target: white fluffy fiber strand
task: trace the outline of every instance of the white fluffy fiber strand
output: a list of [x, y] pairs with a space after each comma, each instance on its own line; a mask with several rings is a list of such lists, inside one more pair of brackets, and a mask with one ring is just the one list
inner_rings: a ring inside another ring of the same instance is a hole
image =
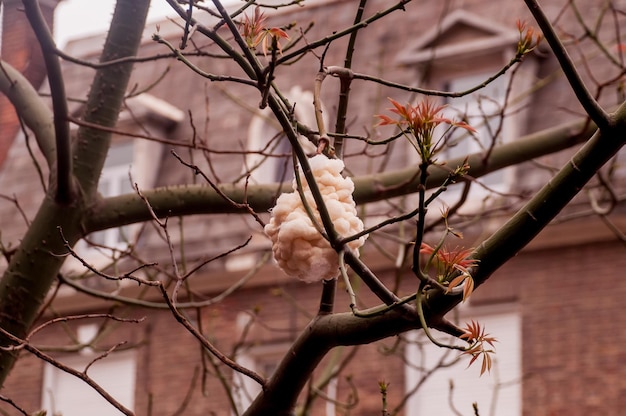
[[[312, 282], [335, 278], [338, 274], [338, 256], [327, 240], [323, 238], [313, 225], [303, 205], [294, 180], [293, 185], [294, 192], [281, 194], [273, 208], [271, 220], [265, 227], [265, 233], [271, 238], [274, 257], [280, 267], [286, 274], [307, 282]], [[336, 231], [342, 236], [350, 236], [363, 230], [363, 222], [357, 217], [356, 206], [352, 196], [354, 185], [351, 179], [340, 176], [345, 164], [339, 159], [329, 159], [323, 155], [316, 155], [308, 161], [313, 173]], [[321, 225], [321, 221], [309, 187], [303, 177], [303, 192], [309, 206], [314, 210], [316, 222]], [[366, 241], [364, 236], [347, 244], [355, 251]]]

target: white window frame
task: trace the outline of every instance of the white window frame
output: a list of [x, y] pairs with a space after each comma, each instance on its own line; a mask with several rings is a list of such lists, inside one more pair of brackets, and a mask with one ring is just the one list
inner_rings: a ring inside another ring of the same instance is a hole
[[[461, 305], [459, 313], [461, 326], [473, 319], [485, 327], [486, 332], [498, 339], [495, 345], [494, 363], [491, 372], [480, 375], [481, 357], [468, 368], [470, 356], [463, 356], [452, 366], [435, 370], [423, 383], [417, 391], [409, 397], [405, 405], [405, 409], [411, 409], [410, 414], [414, 416], [428, 415], [451, 416], [455, 414], [451, 409], [449, 403], [449, 379], [455, 383], [452, 398], [455, 408], [462, 414], [473, 414], [472, 403], [478, 402], [480, 414], [486, 416], [520, 416], [522, 412], [522, 324], [521, 315], [516, 305], [508, 304], [476, 307]], [[460, 352], [437, 347], [428, 341], [422, 331], [413, 331], [405, 335], [410, 342], [405, 349], [405, 393], [410, 394], [423, 374], [417, 367], [421, 366], [426, 371], [432, 368], [444, 354], [453, 359], [459, 356]], [[431, 333], [436, 339], [462, 346], [462, 341], [452, 339], [449, 335], [430, 329]], [[419, 340], [423, 347], [422, 351], [415, 343]]]
[[[247, 149], [251, 151], [264, 151], [264, 153], [281, 154], [291, 152], [291, 148], [287, 139], [269, 109], [264, 109], [253, 116], [249, 126]], [[281, 171], [285, 163], [285, 158], [271, 157], [256, 153], [248, 153], [245, 158], [244, 174], [250, 170], [249, 183], [259, 184], [272, 183], [281, 179]], [[299, 86], [294, 86], [285, 96], [294, 107], [294, 113], [296, 120], [312, 129], [317, 130], [313, 100], [313, 94], [309, 91], [302, 90]], [[301, 135], [299, 141], [306, 153], [312, 154], [316, 151], [315, 146], [306, 138]], [[287, 161], [286, 171], [291, 170], [291, 163]], [[286, 175], [285, 180], [293, 179], [293, 175]], [[327, 123], [325, 116], [326, 112], [323, 109], [324, 123]], [[268, 147], [267, 143], [274, 140]], [[278, 134], [282, 137], [275, 138]]]
[[[64, 416], [83, 416], [87, 410], [90, 416], [107, 416], [116, 413], [113, 406], [82, 380], [57, 368], [51, 364], [47, 363], [44, 367], [41, 407], [51, 415], [56, 415], [60, 413]], [[135, 403], [135, 394], [137, 366], [137, 355], [135, 350], [128, 350], [119, 352], [112, 352], [107, 357], [95, 361], [90, 367], [87, 374], [124, 406], [133, 410]], [[79, 353], [59, 360], [68, 366], [76, 370], [81, 371], [99, 355], [89, 348], [85, 348]], [[93, 325], [87, 325], [78, 329], [78, 342], [87, 343], [91, 342], [95, 333]]]
[[[292, 345], [288, 343], [269, 343], [250, 347], [239, 353], [236, 360], [238, 364], [261, 374], [267, 378], [272, 374], [267, 374], [263, 367], [267, 365], [278, 365], [280, 361]], [[261, 391], [261, 387], [256, 381], [236, 371], [233, 378], [232, 394], [237, 407], [239, 414], [243, 413], [252, 403], [255, 398]], [[337, 379], [333, 378], [328, 384], [326, 390], [326, 395], [330, 400], [326, 400], [325, 411], [326, 416], [336, 416], [336, 408], [335, 401], [337, 397]]]
[[[244, 367], [261, 374], [265, 377], [271, 376], [271, 374], [266, 374], [265, 367], [274, 363], [277, 365], [282, 357], [289, 350], [289, 344], [283, 343], [270, 343], [268, 344], [257, 345], [248, 347], [239, 352], [236, 358], [237, 363]], [[256, 397], [261, 391], [261, 387], [257, 382], [246, 376], [238, 372], [234, 372], [233, 379], [232, 394], [237, 407], [238, 414], [243, 413], [251, 404]]]
[[[246, 345], [238, 351], [235, 359], [238, 364], [258, 373], [265, 377], [269, 377], [273, 374], [268, 374], [267, 367], [268, 364], [275, 368], [270, 371], [273, 372], [290, 348], [292, 344], [288, 342], [273, 342], [269, 341], [251, 345]], [[261, 391], [261, 387], [257, 382], [246, 376], [238, 372], [234, 371], [232, 380], [231, 393], [236, 406], [236, 412], [230, 411], [234, 415], [242, 414], [252, 403], [257, 396]], [[337, 379], [333, 378], [328, 384], [326, 391], [326, 395], [330, 400], [326, 401], [325, 412], [325, 416], [336, 416]], [[250, 325], [252, 317], [247, 313], [242, 312], [237, 315], [236, 326], [237, 330], [240, 334]]]
[[[131, 176], [134, 181], [136, 177], [134, 163], [136, 159], [137, 147], [134, 141], [115, 143], [112, 144], [104, 166], [102, 170], [98, 188], [103, 197], [108, 197], [121, 195], [133, 191], [133, 185], [131, 182]], [[88, 238], [93, 240], [99, 244], [108, 248], [122, 250], [126, 249], [134, 236], [134, 231], [132, 226], [113, 228], [94, 233]], [[129, 160], [123, 161], [119, 163], [112, 164], [109, 157], [112, 153], [118, 151], [129, 151], [131, 154]], [[105, 192], [104, 186], [108, 187]]]
[[[496, 141], [496, 146], [510, 141], [510, 126], [511, 122], [507, 116], [502, 121], [499, 115], [505, 105], [505, 91], [509, 81], [508, 75], [504, 75], [483, 89], [463, 97], [447, 100], [444, 112], [445, 116], [457, 121], [464, 120], [477, 131], [472, 134], [463, 129], [456, 129], [450, 133], [460, 139], [450, 141], [450, 147], [445, 148], [436, 158], [441, 162], [476, 153], [486, 154], [494, 139], [491, 135], [496, 133], [496, 129], [501, 122], [502, 124]], [[465, 203], [460, 211], [461, 213], [473, 212], [483, 207], [489, 197], [505, 194], [510, 190], [514, 175], [514, 168], [505, 168], [476, 179], [472, 183]], [[489, 72], [471, 75], [465, 75], [453, 78], [447, 82], [446, 89], [450, 91], [460, 92], [479, 84], [489, 77]], [[455, 204], [459, 199], [466, 185], [462, 180], [458, 183], [448, 186], [447, 190], [439, 196], [438, 201], [448, 206]], [[441, 127], [436, 135], [436, 140], [445, 133]], [[446, 166], [452, 170], [457, 166]]]

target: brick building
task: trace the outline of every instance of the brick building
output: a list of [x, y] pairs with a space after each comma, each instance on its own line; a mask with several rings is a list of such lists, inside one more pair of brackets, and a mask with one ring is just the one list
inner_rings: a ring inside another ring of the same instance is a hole
[[[626, 404], [625, 343], [621, 277], [626, 261], [618, 236], [626, 227], [620, 203], [607, 216], [583, 215], [590, 202], [584, 195], [558, 220], [501, 269], [457, 311], [461, 321], [477, 318], [499, 340], [493, 374], [478, 377], [479, 370], [455, 352], [435, 348], [417, 331], [367, 345], [335, 348], [325, 357], [310, 385], [313, 415], [381, 415], [380, 381], [388, 382], [387, 410], [406, 415], [474, 414], [470, 403], [477, 401], [481, 415], [617, 415]], [[179, 296], [189, 319], [219, 349], [243, 365], [269, 375], [318, 309], [320, 285], [306, 285], [286, 276], [268, 260], [269, 243], [254, 220], [246, 215], [196, 215], [169, 218], [170, 249], [160, 228], [152, 224], [124, 226], [91, 234], [75, 248], [85, 261], [116, 276], [144, 263], [159, 263], [145, 269], [144, 278], [171, 281], [175, 264], [181, 274], [198, 267]], [[120, 322], [97, 317], [54, 323], [39, 331], [30, 341], [58, 360], [79, 370], [116, 344], [116, 350], [94, 364], [89, 374], [136, 415], [230, 415], [249, 404], [259, 388], [217, 361], [174, 318], [155, 289], [126, 282], [112, 281], [93, 275], [71, 257], [64, 266], [58, 292], [40, 322], [56, 317], [105, 313], [142, 322]], [[105, 198], [132, 192], [128, 168], [141, 189], [205, 183], [170, 153], [195, 164], [219, 184], [243, 183], [248, 169], [263, 161], [249, 176], [250, 184], [272, 184], [288, 176], [288, 157], [259, 158], [259, 150], [269, 148], [274, 155], [286, 155], [285, 140], [272, 144], [279, 130], [258, 106], [258, 90], [235, 84], [215, 83], [193, 75], [189, 67], [171, 59], [155, 59], [137, 63], [99, 188]], [[358, 35], [353, 70], [399, 83], [439, 90], [463, 91], [495, 73], [512, 59], [519, 37], [514, 21], [530, 17], [522, 2], [473, 1], [407, 3], [405, 10], [373, 23]], [[577, 120], [581, 109], [549, 50], [543, 48], [480, 93], [448, 102], [476, 128], [484, 142], [465, 140], [444, 155], [450, 159], [489, 148], [489, 137], [497, 132], [498, 144], [509, 143], [537, 132]], [[454, 224], [467, 235], [460, 244], [476, 245], [504, 222], [503, 218], [550, 177], [550, 167], [562, 165], [576, 149], [571, 149], [486, 175], [470, 189], [464, 209]], [[64, 414], [112, 415], [117, 413], [82, 382], [24, 351], [0, 393], [29, 412], [44, 408]], [[19, 133], [0, 172], [0, 190], [12, 198], [0, 201], [0, 226], [4, 248], [16, 246], [26, 226], [21, 216], [31, 219], [44, 192], [27, 145], [32, 138]], [[309, 41], [353, 25], [356, 2], [315, 0], [302, 6], [269, 12], [272, 25], [290, 27], [292, 39], [311, 22], [316, 23], [302, 35]], [[387, 133], [374, 127], [374, 115], [384, 113], [389, 95], [403, 104], [416, 96], [384, 85], [353, 80], [348, 117], [349, 135], [380, 139]], [[389, 243], [415, 224], [410, 221], [372, 237], [362, 256], [381, 279], [403, 295], [415, 290], [416, 282], [409, 269], [398, 265], [400, 245]], [[296, 104], [295, 115], [302, 123], [313, 126], [312, 93], [322, 48], [289, 65], [277, 68], [275, 84]], [[345, 159], [350, 175], [359, 176], [418, 164], [407, 142], [398, 142], [384, 153], [355, 140], [346, 142]], [[65, 61], [63, 66], [71, 117], [80, 118], [94, 69]], [[195, 33], [190, 62], [214, 74], [240, 74], [228, 60], [214, 58], [215, 45]], [[413, 206], [417, 200], [412, 195], [365, 205], [363, 215], [368, 225]], [[560, 14], [561, 3], [545, 6], [567, 40], [583, 31], [571, 8]], [[66, 53], [94, 62], [104, 38], [97, 36], [72, 42]], [[597, 44], [580, 42], [579, 48], [603, 80], [619, 71], [597, 55]], [[322, 98], [330, 127], [336, 114], [339, 81], [330, 78], [323, 85]], [[338, 38], [325, 51], [324, 66], [343, 65], [347, 38]], [[146, 57], [169, 52], [163, 45], [149, 40], [156, 27], [149, 24], [139, 55]], [[158, 32], [176, 46], [180, 42], [181, 28], [163, 21]], [[363, 288], [359, 294], [359, 306], [372, 306], [381, 302]], [[349, 311], [350, 300], [341, 288], [337, 294], [336, 311]], [[460, 183], [441, 196], [451, 206], [462, 193]], [[364, 16], [372, 16], [390, 2], [368, 1]], [[485, 119], [485, 114], [497, 114], [506, 101], [507, 117]], [[615, 96], [603, 90], [601, 103], [614, 106]], [[229, 256], [219, 255], [250, 239], [248, 245]], [[592, 1], [587, 12], [599, 15], [601, 1]], [[3, 401], [0, 410], [12, 415], [20, 413]], [[435, 227], [429, 240], [435, 242], [441, 236]], [[250, 149], [250, 154], [234, 154], [233, 149]], [[617, 175], [615, 203], [620, 201]], [[601, 33], [609, 39], [611, 27]]]

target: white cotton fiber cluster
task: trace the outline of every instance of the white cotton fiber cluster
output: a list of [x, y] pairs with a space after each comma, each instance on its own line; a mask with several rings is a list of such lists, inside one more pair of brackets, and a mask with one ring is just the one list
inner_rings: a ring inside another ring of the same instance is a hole
[[[307, 282], [336, 278], [338, 274], [338, 256], [327, 240], [323, 238], [313, 225], [303, 205], [294, 180], [293, 185], [294, 192], [281, 194], [272, 211], [272, 218], [265, 228], [265, 232], [270, 238], [272, 242], [273, 255], [279, 266], [286, 274]], [[339, 159], [329, 159], [323, 155], [317, 155], [308, 160], [336, 231], [343, 237], [355, 234], [363, 230], [363, 223], [357, 216], [355, 203], [352, 197], [354, 186], [352, 179], [340, 176], [345, 164]], [[314, 212], [317, 223], [322, 224], [309, 187], [301, 173], [303, 191], [308, 204]], [[347, 245], [355, 251], [364, 244], [365, 236], [351, 242]]]

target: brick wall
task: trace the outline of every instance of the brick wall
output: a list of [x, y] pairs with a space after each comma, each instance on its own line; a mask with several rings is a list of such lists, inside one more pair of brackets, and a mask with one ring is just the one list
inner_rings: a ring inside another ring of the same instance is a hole
[[[114, 332], [99, 341], [98, 346], [105, 350], [115, 343], [125, 340], [129, 345], [138, 344], [137, 381], [135, 396], [135, 413], [146, 416], [151, 405], [153, 416], [170, 415], [180, 409], [187, 395], [191, 393], [191, 399], [183, 413], [190, 416], [211, 414], [229, 416], [228, 398], [224, 387], [215, 375], [215, 370], [202, 355], [200, 345], [176, 321], [168, 311], [116, 309], [115, 316], [146, 317], [140, 324], [113, 324]], [[267, 286], [242, 291], [213, 307], [204, 309], [201, 319], [203, 331], [209, 340], [228, 355], [241, 334], [236, 322], [241, 312], [256, 313], [258, 324], [253, 325], [247, 340], [247, 345], [279, 344], [291, 340], [307, 323], [316, 310], [320, 286], [297, 283], [280, 286]], [[402, 350], [398, 350], [397, 356], [382, 356], [382, 345], [388, 348], [393, 345], [393, 339], [383, 342], [357, 348], [356, 353], [339, 379], [337, 399], [341, 402], [357, 401], [352, 414], [375, 416], [380, 414], [381, 404], [378, 382], [384, 380], [390, 383], [389, 398], [390, 406], [394, 406], [401, 399], [403, 391]], [[24, 352], [7, 381], [2, 393], [30, 412], [37, 410], [41, 403], [43, 376], [43, 362]], [[76, 322], [68, 324], [62, 323], [47, 328], [32, 340], [35, 345], [44, 345], [50, 348], [74, 345], [68, 333], [76, 329]], [[232, 372], [225, 365], [218, 363], [219, 370], [230, 383]], [[325, 415], [324, 400], [318, 400], [313, 415]], [[340, 291], [338, 309], [347, 310], [348, 301]], [[20, 414], [0, 401], [0, 409], [11, 415]], [[357, 398], [347, 379], [359, 386]], [[344, 357], [349, 355], [353, 348], [344, 348], [340, 352]], [[204, 385], [202, 381], [203, 361], [207, 370]], [[54, 356], [63, 362], [63, 353], [50, 352]], [[317, 375], [325, 368], [328, 358], [321, 365]], [[198, 318], [190, 310], [189, 318]], [[99, 320], [85, 320], [80, 323], [95, 322]]]
[[[515, 291], [523, 324], [523, 414], [529, 416], [615, 414], [625, 405], [626, 380], [625, 349], [626, 336], [621, 329], [626, 326], [626, 320], [620, 312], [626, 293], [619, 271], [626, 267], [621, 245], [613, 242], [523, 252], [499, 271], [493, 281], [480, 288], [474, 301], [481, 304], [512, 300], [510, 293]], [[121, 310], [114, 312], [121, 316], [146, 317], [143, 323], [118, 325], [115, 333], [116, 341], [122, 339], [140, 343], [136, 395], [136, 414], [145, 414], [151, 399], [154, 416], [170, 414], [180, 407], [188, 390], [193, 390], [185, 415], [203, 415], [209, 410], [227, 416], [227, 397], [223, 387], [214, 376], [207, 375], [204, 393], [199, 378], [194, 382], [194, 372], [202, 369], [201, 348], [167, 311]], [[229, 353], [241, 332], [236, 325], [241, 312], [256, 313], [258, 323], [253, 326], [247, 339], [253, 345], [290, 341], [316, 311], [319, 286], [296, 283], [279, 286], [263, 286], [242, 291], [219, 304], [204, 310], [201, 318], [203, 331], [215, 345]], [[345, 376], [350, 375], [359, 388], [359, 401], [352, 414], [379, 415], [381, 398], [378, 390], [378, 382], [384, 380], [390, 383], [389, 398], [390, 408], [400, 402], [404, 388], [401, 354], [392, 357], [380, 355], [382, 346], [390, 347], [395, 340], [391, 339], [368, 346], [359, 347], [339, 381], [338, 399], [346, 401], [351, 392]], [[19, 360], [2, 393], [31, 411], [39, 407], [43, 369], [42, 362], [23, 352], [25, 357]], [[67, 345], [70, 341], [61, 323], [33, 339], [37, 345]], [[340, 289], [337, 310], [347, 310], [348, 301]], [[218, 365], [229, 380], [232, 373], [224, 365]], [[0, 408], [12, 414], [7, 405], [3, 403]], [[114, 341], [105, 339], [101, 345], [109, 345]], [[324, 414], [319, 407], [315, 414]]]
[[562, 249], [553, 249], [521, 256], [506, 267], [520, 281], [524, 336], [523, 355], [525, 381], [523, 385], [524, 415], [618, 415], [626, 405], [626, 367], [623, 363], [626, 357], [624, 346], [626, 342], [626, 318], [623, 312], [626, 289], [621, 271], [626, 265], [626, 258], [623, 254], [623, 245], [615, 241]]

